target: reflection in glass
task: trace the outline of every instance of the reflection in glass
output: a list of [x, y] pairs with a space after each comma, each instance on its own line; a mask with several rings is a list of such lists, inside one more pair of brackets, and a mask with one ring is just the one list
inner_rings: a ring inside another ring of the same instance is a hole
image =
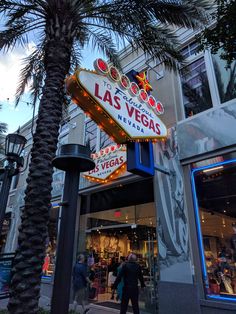
[[218, 89], [219, 94], [221, 103], [223, 103], [232, 99], [236, 98], [236, 61], [233, 62], [230, 67], [227, 68], [227, 62], [221, 59], [219, 54], [215, 54], [217, 55], [212, 55], [213, 62], [216, 78]]
[[204, 59], [203, 57], [193, 62], [182, 70], [181, 73], [182, 87], [183, 93], [183, 97], [185, 112], [185, 117], [189, 117], [206, 110], [212, 107], [212, 102], [210, 92]]
[[[206, 294], [210, 297], [224, 297], [229, 298], [236, 297], [236, 206], [236, 159], [216, 163], [209, 166], [207, 161], [206, 166], [194, 169], [192, 179], [198, 227], [199, 245], [202, 256], [202, 265], [205, 282], [205, 286]], [[218, 159], [222, 159], [221, 155]], [[195, 163], [193, 167], [197, 166]]]
[[93, 120], [89, 120], [86, 122], [85, 131], [85, 142], [87, 145], [88, 143], [92, 153], [94, 153], [96, 151], [97, 135], [97, 125]]
[[104, 148], [112, 144], [114, 144], [114, 143], [111, 139], [109, 135], [108, 135], [103, 131], [101, 131], [100, 140], [100, 148]]

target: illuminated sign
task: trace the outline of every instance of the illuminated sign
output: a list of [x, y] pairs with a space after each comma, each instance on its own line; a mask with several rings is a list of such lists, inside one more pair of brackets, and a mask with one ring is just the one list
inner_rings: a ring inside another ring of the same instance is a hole
[[95, 67], [96, 71], [90, 71], [82, 69], [77, 70], [74, 75], [70, 76], [66, 79], [66, 88], [68, 93], [72, 96], [72, 100], [82, 108], [99, 126], [103, 130], [117, 143], [126, 143], [130, 141], [156, 141], [167, 136], [167, 129], [159, 117], [164, 111], [163, 105], [147, 92], [151, 88], [145, 76], [139, 76], [141, 89], [136, 82], [131, 82], [129, 78], [125, 75], [120, 73], [113, 65], [109, 67], [107, 63], [101, 59], [95, 60]]
[[93, 170], [83, 173], [83, 176], [87, 179], [93, 182], [105, 183], [116, 178], [121, 175], [120, 174], [126, 170], [126, 165], [125, 167], [126, 159], [126, 147], [123, 145], [117, 144], [119, 145], [112, 145], [103, 149], [98, 152], [91, 155], [95, 163], [95, 167]]

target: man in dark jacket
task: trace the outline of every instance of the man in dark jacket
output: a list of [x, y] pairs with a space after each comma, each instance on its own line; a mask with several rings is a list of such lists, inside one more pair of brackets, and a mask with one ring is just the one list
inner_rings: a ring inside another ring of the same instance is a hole
[[78, 304], [82, 306], [82, 313], [87, 313], [89, 310], [89, 308], [86, 308], [88, 302], [87, 301], [88, 296], [87, 291], [87, 283], [91, 283], [88, 277], [87, 269], [87, 265], [85, 263], [85, 258], [83, 254], [80, 254], [76, 263], [73, 270], [73, 278], [74, 298], [74, 309], [76, 313], [76, 309], [77, 305]]
[[129, 299], [131, 300], [133, 311], [134, 314], [139, 314], [139, 310], [138, 299], [139, 295], [138, 282], [139, 280], [142, 288], [146, 287], [145, 286], [141, 268], [139, 264], [137, 262], [137, 258], [135, 254], [130, 254], [128, 258], [128, 262], [124, 263], [114, 283], [113, 287], [114, 291], [117, 287], [122, 278], [123, 278], [124, 282], [121, 304], [120, 314], [126, 314], [127, 309], [129, 301]]

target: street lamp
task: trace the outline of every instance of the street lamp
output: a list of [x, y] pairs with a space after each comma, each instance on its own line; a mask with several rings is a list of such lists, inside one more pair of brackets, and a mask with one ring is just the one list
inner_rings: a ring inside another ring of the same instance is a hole
[[21, 155], [27, 141], [25, 137], [17, 133], [15, 133], [6, 135], [5, 144], [5, 153], [6, 159], [8, 163], [5, 167], [0, 169], [0, 172], [3, 176], [2, 182], [2, 186], [0, 192], [0, 234], [1, 236], [2, 227], [5, 215], [5, 213], [8, 197], [12, 179], [13, 176], [19, 173], [19, 168], [23, 166], [24, 159]]

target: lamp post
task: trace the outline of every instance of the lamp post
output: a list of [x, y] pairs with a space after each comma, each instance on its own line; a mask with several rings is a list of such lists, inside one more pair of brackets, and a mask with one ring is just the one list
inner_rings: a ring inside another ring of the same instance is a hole
[[79, 185], [80, 172], [83, 172], [91, 170], [96, 166], [90, 155], [91, 153], [89, 148], [85, 146], [77, 144], [64, 144], [60, 148], [58, 156], [54, 158], [53, 165], [57, 168], [66, 171], [63, 195], [62, 208], [58, 243], [56, 257], [56, 266], [54, 279], [54, 283], [51, 307], [51, 314], [63, 314], [68, 313], [70, 294], [71, 280], [73, 256], [74, 240], [75, 234], [76, 214], [79, 215], [80, 211], [77, 212], [77, 204]]
[[19, 168], [23, 166], [24, 159], [20, 156], [24, 148], [27, 141], [25, 137], [17, 133], [16, 133], [6, 135], [5, 144], [5, 155], [8, 163], [4, 168], [0, 169], [0, 174], [1, 172], [3, 177], [2, 182], [2, 186], [0, 192], [0, 234], [1, 236], [2, 227], [5, 215], [5, 213], [8, 197], [12, 179], [13, 176], [19, 173]]

